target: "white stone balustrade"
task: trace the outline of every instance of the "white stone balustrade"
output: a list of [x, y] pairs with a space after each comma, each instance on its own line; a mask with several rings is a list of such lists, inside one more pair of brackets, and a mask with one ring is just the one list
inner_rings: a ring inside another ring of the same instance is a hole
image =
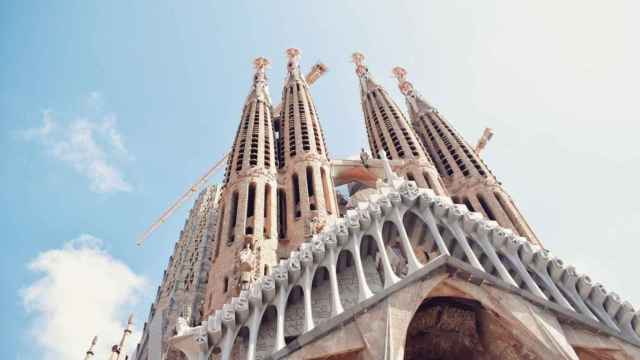
[[[213, 358], [226, 360], [234, 358], [262, 359], [283, 348], [291, 340], [322, 322], [342, 313], [345, 309], [388, 289], [425, 265], [419, 260], [416, 251], [424, 239], [413, 239], [403, 220], [407, 215], [414, 216], [432, 238], [431, 243], [439, 257], [454, 256], [512, 286], [527, 291], [543, 301], [549, 301], [605, 325], [614, 331], [640, 342], [640, 314], [614, 293], [608, 293], [602, 285], [593, 285], [587, 276], [581, 275], [545, 250], [532, 245], [524, 238], [520, 237], [460, 205], [456, 205], [448, 198], [435, 195], [430, 189], [418, 189], [414, 183], [387, 174], [387, 180], [378, 182], [377, 193], [332, 225], [292, 252], [290, 257], [273, 267], [271, 274], [261, 279], [195, 328], [181, 326], [170, 344], [182, 351], [190, 360], [201, 360]], [[406, 272], [399, 271], [399, 259], [404, 259]]]

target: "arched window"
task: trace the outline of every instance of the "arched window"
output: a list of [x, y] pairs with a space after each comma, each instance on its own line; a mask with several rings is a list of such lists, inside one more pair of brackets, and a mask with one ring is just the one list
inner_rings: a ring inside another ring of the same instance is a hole
[[238, 199], [238, 193], [236, 190], [232, 195], [229, 216], [230, 214], [227, 244], [228, 245], [232, 244], [234, 240], [234, 232], [237, 221]]
[[310, 210], [316, 210], [317, 208], [315, 196], [314, 186], [313, 171], [312, 167], [307, 167], [306, 169], [306, 173], [307, 193], [309, 198], [309, 202]]
[[222, 242], [222, 231], [224, 223], [225, 208], [225, 204], [223, 203], [221, 207], [220, 213], [217, 222], [217, 233], [215, 241], [216, 241], [216, 244], [214, 248], [215, 250], [219, 247], [216, 245]]
[[491, 220], [496, 220], [495, 216], [490, 207], [486, 202], [486, 201], [482, 194], [478, 194], [478, 200], [481, 206], [487, 217]]
[[245, 235], [252, 235], [254, 232], [255, 217], [254, 219], [255, 209], [256, 185], [256, 184], [252, 182], [249, 187], [248, 194], [247, 202], [246, 217], [246, 224]]
[[425, 171], [423, 174], [423, 176], [428, 187], [433, 190], [436, 190], [432, 181], [431, 180], [429, 175], [428, 172]]
[[263, 215], [264, 220], [263, 231], [264, 235], [268, 238], [271, 231], [271, 221], [272, 223], [271, 215], [272, 199], [271, 192], [272, 194], [272, 189], [270, 184], [266, 184], [265, 187], [264, 195], [263, 210], [264, 208]]
[[469, 199], [465, 197], [463, 201], [466, 207], [467, 207], [469, 211], [475, 211], [474, 208], [471, 203]]
[[278, 189], [277, 198], [278, 196], [278, 217], [279, 221], [278, 225], [278, 230], [279, 238], [282, 239], [286, 236], [287, 226], [287, 207], [286, 194], [283, 189]]
[[300, 203], [300, 191], [299, 180], [298, 175], [294, 173], [292, 177], [293, 194], [294, 198], [294, 209], [295, 217], [298, 218], [301, 216]]

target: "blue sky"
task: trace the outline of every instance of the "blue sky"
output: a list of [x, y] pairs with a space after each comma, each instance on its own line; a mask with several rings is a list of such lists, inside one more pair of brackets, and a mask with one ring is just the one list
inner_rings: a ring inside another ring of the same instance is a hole
[[[61, 1], [57, 2], [5, 1], [0, 6], [0, 187], [0, 201], [6, 206], [0, 220], [4, 232], [0, 276], [5, 293], [0, 299], [4, 332], [0, 344], [1, 357], [21, 359], [64, 358], [54, 347], [68, 345], [33, 341], [32, 332], [56, 335], [55, 319], [70, 313], [56, 308], [95, 293], [117, 305], [101, 314], [67, 326], [79, 328], [71, 343], [88, 343], [99, 325], [117, 329], [130, 310], [135, 312], [140, 327], [186, 214], [187, 205], [153, 235], [143, 249], [135, 247], [135, 237], [230, 146], [252, 75], [251, 60], [260, 55], [271, 59], [270, 84], [272, 97], [278, 100], [285, 71], [285, 48], [299, 47], [304, 68], [321, 59], [331, 70], [312, 89], [333, 158], [350, 156], [366, 145], [351, 52], [362, 51], [373, 74], [400, 101], [390, 70], [395, 65], [405, 66], [413, 83], [473, 144], [487, 125], [497, 133], [485, 152], [486, 161], [514, 197], [542, 241], [555, 254], [640, 306], [640, 289], [636, 284], [640, 204], [638, 200], [640, 112], [637, 106], [640, 54], [635, 37], [640, 27], [633, 17], [640, 9], [635, 1], [611, 1], [605, 5], [577, 1], [521, 3], [497, 1], [462, 1], [325, 1], [294, 4], [282, 1], [267, 2]], [[107, 336], [100, 341], [106, 346], [118, 340]], [[83, 259], [96, 259], [86, 272]], [[113, 276], [100, 278], [102, 268]]]

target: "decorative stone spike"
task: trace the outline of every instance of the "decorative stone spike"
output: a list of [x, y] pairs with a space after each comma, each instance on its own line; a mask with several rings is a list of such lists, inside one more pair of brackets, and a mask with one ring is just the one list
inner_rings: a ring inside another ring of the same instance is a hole
[[227, 331], [234, 331], [236, 327], [236, 315], [234, 307], [232, 304], [227, 303], [223, 305], [222, 314], [222, 322], [224, 326], [229, 330]]
[[261, 287], [262, 291], [262, 295], [265, 303], [267, 303], [271, 301], [275, 298], [276, 290], [276, 283], [273, 277], [271, 276], [266, 276], [262, 278]]

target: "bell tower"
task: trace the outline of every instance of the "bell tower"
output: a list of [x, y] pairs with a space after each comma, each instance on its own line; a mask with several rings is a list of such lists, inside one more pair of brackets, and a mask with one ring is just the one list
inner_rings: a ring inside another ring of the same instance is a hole
[[540, 242], [511, 198], [484, 162], [476, 152], [452, 126], [442, 117], [440, 113], [415, 90], [411, 82], [406, 79], [406, 69], [399, 67], [394, 67], [393, 72], [399, 83], [399, 87], [406, 100], [412, 124], [422, 143], [434, 162], [452, 197], [455, 202], [466, 205], [470, 210], [482, 213], [488, 218], [497, 222], [502, 226], [511, 229], [518, 234], [527, 238], [533, 243], [542, 246]]
[[270, 271], [269, 267], [276, 263], [277, 233], [277, 217], [276, 194], [277, 186], [275, 154], [272, 127], [272, 107], [267, 85], [266, 68], [270, 63], [264, 58], [257, 58], [254, 62], [256, 70], [251, 91], [245, 102], [240, 122], [228, 161], [220, 203], [216, 249], [210, 274], [206, 298], [206, 313], [218, 308], [231, 297], [237, 295], [240, 290]]
[[301, 72], [299, 64], [300, 52], [297, 48], [287, 49], [288, 62], [287, 67], [288, 72], [282, 94], [282, 107], [278, 129], [279, 143], [279, 174], [278, 203], [279, 235], [280, 241], [279, 252], [286, 254], [314, 233], [333, 221], [337, 215], [337, 205], [324, 136], [310, 91], [309, 86]]
[[446, 189], [431, 159], [421, 145], [416, 135], [398, 106], [393, 100], [385, 89], [374, 81], [367, 68], [364, 64], [364, 55], [360, 53], [353, 53], [353, 60], [356, 65], [356, 73], [359, 79], [361, 94], [361, 101], [370, 148], [374, 157], [378, 157], [383, 149], [389, 160], [402, 160], [404, 163], [398, 172], [401, 176], [416, 182], [418, 186], [431, 188], [438, 194], [446, 194]]

